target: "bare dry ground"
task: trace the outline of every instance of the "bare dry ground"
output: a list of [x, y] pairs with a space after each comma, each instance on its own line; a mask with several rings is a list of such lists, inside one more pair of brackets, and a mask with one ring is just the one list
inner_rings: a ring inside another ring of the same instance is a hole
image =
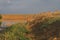
[[[10, 22], [18, 22], [16, 21], [21, 22], [26, 22], [24, 21], [28, 22], [31, 21], [37, 17], [44, 15], [45, 16], [49, 17], [53, 17], [58, 16], [56, 17], [60, 16], [60, 11], [58, 10], [57, 10], [53, 12], [47, 11], [49, 12], [44, 12], [36, 14], [2, 14], [2, 19], [0, 21], [5, 22], [5, 21]], [[12, 23], [7, 23], [7, 25], [8, 25]]]

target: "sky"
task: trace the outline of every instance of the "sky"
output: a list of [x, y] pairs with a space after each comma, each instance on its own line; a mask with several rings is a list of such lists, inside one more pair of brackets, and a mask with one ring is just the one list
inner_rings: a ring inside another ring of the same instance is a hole
[[0, 14], [25, 14], [29, 13], [27, 14], [32, 13], [38, 13], [46, 11], [53, 11], [57, 9], [60, 10], [60, 0], [0, 0]]

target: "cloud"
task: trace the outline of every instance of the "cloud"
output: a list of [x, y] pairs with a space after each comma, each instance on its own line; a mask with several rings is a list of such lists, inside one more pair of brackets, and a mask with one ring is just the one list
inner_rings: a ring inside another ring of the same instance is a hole
[[1, 10], [0, 8], [0, 13], [36, 13], [46, 11], [51, 10], [52, 11], [56, 9], [59, 9], [60, 11], [60, 0], [0, 0], [0, 6]]

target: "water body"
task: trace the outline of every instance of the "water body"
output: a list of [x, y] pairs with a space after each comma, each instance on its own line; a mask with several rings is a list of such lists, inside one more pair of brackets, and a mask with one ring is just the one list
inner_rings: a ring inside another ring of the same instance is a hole
[[6, 20], [8, 21], [2, 21], [2, 22], [1, 26], [4, 27], [10, 26], [10, 25], [18, 23], [24, 23], [28, 21], [22, 20], [18, 20], [14, 21], [10, 20], [11, 21]]

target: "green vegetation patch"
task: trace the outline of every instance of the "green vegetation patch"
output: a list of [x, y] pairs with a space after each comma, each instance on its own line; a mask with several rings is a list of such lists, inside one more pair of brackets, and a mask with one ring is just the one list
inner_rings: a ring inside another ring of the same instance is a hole
[[5, 29], [3, 33], [0, 34], [0, 39], [3, 40], [29, 40], [28, 36], [27, 38], [26, 35], [27, 37], [26, 33], [28, 32], [25, 27], [27, 25], [23, 24], [18, 23], [18, 24], [11, 25], [11, 26]]

